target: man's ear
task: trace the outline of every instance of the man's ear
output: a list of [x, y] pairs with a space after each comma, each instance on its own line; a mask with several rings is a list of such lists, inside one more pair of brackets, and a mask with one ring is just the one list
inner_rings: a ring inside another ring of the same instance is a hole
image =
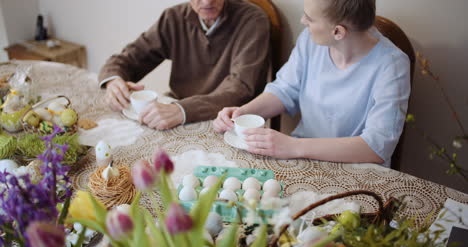
[[347, 34], [347, 28], [341, 25], [336, 25], [333, 31], [333, 33], [334, 37], [336, 41], [337, 41], [341, 40], [345, 38]]

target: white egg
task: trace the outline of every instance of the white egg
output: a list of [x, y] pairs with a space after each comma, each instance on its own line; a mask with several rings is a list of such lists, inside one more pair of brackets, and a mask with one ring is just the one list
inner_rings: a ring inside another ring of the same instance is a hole
[[268, 179], [263, 185], [263, 190], [266, 191], [272, 191], [278, 193], [281, 191], [281, 184], [280, 186], [279, 182], [274, 179]]
[[259, 190], [261, 189], [261, 185], [259, 181], [255, 178], [253, 177], [249, 177], [243, 181], [242, 188], [245, 190], [252, 189]]
[[204, 233], [204, 239], [210, 243], [210, 244], [214, 244], [214, 241], [212, 237], [209, 232], [205, 230]]
[[179, 199], [182, 201], [192, 201], [197, 199], [197, 194], [194, 188], [190, 187], [183, 187], [181, 191], [179, 193]]
[[247, 189], [243, 195], [245, 201], [257, 201], [257, 203], [260, 199], [260, 194], [258, 190], [254, 189]]
[[9, 159], [2, 159], [4, 160], [0, 160], [0, 172], [7, 172], [11, 174], [12, 173], [18, 168], [18, 164], [14, 161]]
[[214, 186], [219, 180], [219, 178], [213, 175], [209, 175], [211, 176], [207, 176], [204, 180], [203, 183], [203, 187], [209, 187], [207, 188]]
[[220, 194], [219, 197], [220, 199], [224, 199], [230, 201], [238, 201], [237, 194], [233, 191], [228, 189], [224, 189]]
[[39, 109], [34, 109], [34, 111], [38, 114], [41, 119], [47, 121], [51, 121], [52, 117], [53, 117], [52, 115], [47, 109], [43, 108], [37, 108]]
[[47, 107], [48, 109], [53, 111], [57, 114], [58, 114], [67, 108], [62, 104], [60, 102], [54, 101], [50, 103]]
[[224, 189], [228, 189], [233, 191], [237, 190], [241, 188], [241, 184], [240, 180], [235, 177], [228, 177], [224, 182], [223, 187]]
[[54, 114], [52, 118], [52, 122], [57, 125], [62, 126], [64, 126], [62, 121], [60, 115], [56, 114]]
[[271, 190], [269, 191], [264, 191], [263, 196], [262, 194], [262, 199], [264, 198], [268, 198], [279, 197], [277, 192]]
[[223, 223], [222, 218], [218, 213], [214, 212], [210, 212], [207, 218], [204, 226], [205, 228], [213, 238], [219, 234], [223, 228]]
[[304, 243], [319, 239], [327, 235], [327, 232], [320, 227], [315, 226], [311, 226], [302, 231], [297, 237], [297, 239]]
[[208, 187], [203, 188], [200, 192], [200, 195], [202, 195], [208, 192], [210, 188]]
[[[102, 140], [98, 142], [95, 148], [96, 155], [96, 159], [98, 162], [106, 160], [111, 158], [111, 146]], [[106, 163], [105, 165], [107, 165]]]
[[197, 177], [192, 174], [191, 174], [183, 177], [183, 181], [182, 183], [184, 187], [190, 187], [195, 188], [201, 185]]

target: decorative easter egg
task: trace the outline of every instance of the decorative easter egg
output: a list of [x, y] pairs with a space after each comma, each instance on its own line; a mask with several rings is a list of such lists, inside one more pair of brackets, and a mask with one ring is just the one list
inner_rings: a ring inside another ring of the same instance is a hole
[[120, 176], [120, 172], [118, 168], [111, 165], [107, 165], [109, 166], [107, 167], [102, 171], [101, 176], [105, 181], [107, 181], [112, 178]]
[[257, 203], [260, 199], [260, 194], [258, 190], [254, 189], [247, 189], [243, 195], [245, 201], [257, 201]]
[[10, 132], [15, 132], [21, 130], [22, 130], [23, 127], [21, 121], [26, 112], [30, 110], [31, 107], [32, 106], [28, 105], [15, 112], [9, 113], [5, 112], [5, 111], [1, 112], [0, 117], [0, 123], [2, 127], [6, 130]]
[[224, 182], [223, 187], [224, 189], [228, 189], [233, 191], [237, 190], [241, 188], [241, 184], [240, 180], [235, 177], [228, 177]]
[[266, 191], [272, 191], [278, 194], [281, 190], [281, 184], [280, 186], [279, 182], [274, 179], [268, 179], [263, 185], [263, 190]]
[[48, 104], [47, 109], [51, 111], [55, 114], [59, 114], [67, 108], [64, 105], [57, 101], [54, 101]]
[[61, 113], [60, 118], [63, 125], [69, 127], [73, 125], [77, 122], [78, 118], [78, 116], [76, 112], [73, 109], [69, 108], [67, 109], [66, 109]]
[[53, 126], [54, 126], [52, 122], [48, 121], [42, 121], [39, 125], [39, 131], [40, 131], [47, 134], [52, 133], [54, 128]]
[[209, 175], [211, 176], [207, 176], [204, 180], [203, 183], [203, 187], [208, 188], [214, 186], [219, 180], [219, 178], [213, 175]]
[[[96, 158], [99, 164], [101, 161], [105, 161], [110, 160], [111, 156], [111, 146], [102, 140], [98, 142], [95, 148]], [[109, 164], [104, 164], [107, 165]]]
[[52, 116], [51, 111], [50, 113], [47, 109], [43, 108], [40, 108], [33, 110], [38, 114], [41, 119], [46, 121], [50, 121], [52, 120]]
[[252, 189], [259, 190], [261, 189], [261, 185], [259, 181], [255, 178], [253, 177], [249, 177], [243, 181], [242, 188], [245, 190]]
[[36, 112], [31, 110], [23, 117], [23, 122], [24, 122], [31, 126], [36, 127], [38, 126], [41, 120], [41, 118]]
[[190, 187], [184, 187], [180, 190], [179, 195], [179, 199], [182, 201], [192, 201], [197, 199], [197, 194], [194, 188]]
[[201, 185], [197, 177], [192, 174], [191, 174], [183, 177], [183, 181], [182, 183], [184, 187], [190, 187], [195, 188]]
[[18, 164], [14, 161], [9, 159], [2, 159], [4, 160], [0, 160], [0, 172], [5, 172], [12, 173], [18, 168]]
[[238, 201], [238, 200], [237, 196], [235, 192], [229, 189], [225, 189], [220, 193], [219, 198], [222, 199], [230, 201]]
[[214, 212], [210, 212], [208, 215], [204, 226], [205, 228], [213, 238], [219, 234], [223, 228], [223, 223], [222, 218], [218, 213]]

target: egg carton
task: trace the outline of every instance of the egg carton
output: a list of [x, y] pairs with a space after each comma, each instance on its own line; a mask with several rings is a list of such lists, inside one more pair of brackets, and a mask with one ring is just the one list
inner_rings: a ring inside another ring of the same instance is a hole
[[[242, 182], [249, 178], [256, 178], [260, 184], [262, 189], [258, 191], [262, 199], [264, 193], [263, 186], [265, 182], [271, 179], [276, 179], [273, 170], [261, 169], [241, 168], [223, 167], [199, 166], [194, 169], [193, 175], [198, 179], [198, 185], [194, 189], [198, 198], [203, 188], [203, 181], [209, 176], [215, 176], [219, 178], [225, 176], [223, 183], [228, 179], [233, 177]], [[247, 210], [241, 207], [245, 205], [246, 201], [244, 197], [245, 190], [241, 188], [234, 190], [237, 198], [237, 204], [242, 206], [240, 207], [234, 206], [226, 200], [219, 199], [219, 196], [224, 189], [222, 186], [218, 192], [218, 197], [212, 206], [211, 211], [219, 214], [222, 218], [224, 222], [234, 222], [238, 220], [238, 214], [240, 213], [243, 219], [247, 214]], [[197, 200], [181, 200], [181, 204], [186, 211], [190, 211], [195, 204]], [[264, 210], [257, 208], [260, 213], [267, 216], [273, 216], [274, 210]], [[281, 199], [284, 194], [284, 183], [279, 182], [281, 188], [277, 195]], [[177, 187], [178, 196], [179, 195], [184, 186], [182, 184]]]

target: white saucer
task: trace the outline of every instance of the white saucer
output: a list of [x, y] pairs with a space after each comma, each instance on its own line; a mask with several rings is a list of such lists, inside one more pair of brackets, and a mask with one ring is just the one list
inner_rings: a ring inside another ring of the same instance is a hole
[[224, 141], [228, 144], [234, 147], [245, 150], [248, 148], [247, 144], [238, 136], [236, 134], [234, 130], [231, 130], [224, 133]]
[[134, 108], [129, 108], [131, 109], [124, 109], [122, 110], [122, 114], [126, 117], [132, 120], [138, 121], [138, 114], [132, 109]]

